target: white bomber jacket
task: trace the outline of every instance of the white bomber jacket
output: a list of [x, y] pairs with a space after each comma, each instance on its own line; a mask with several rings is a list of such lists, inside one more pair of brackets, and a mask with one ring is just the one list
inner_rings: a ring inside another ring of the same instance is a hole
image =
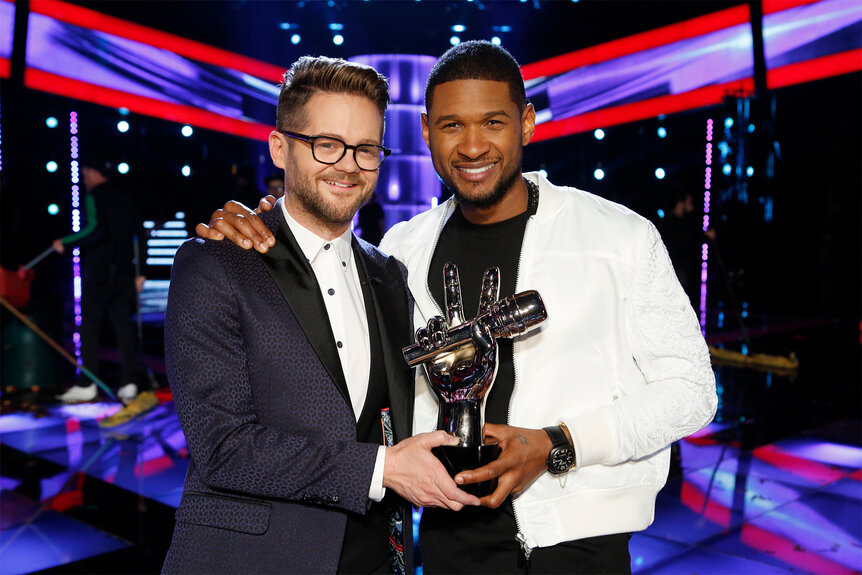
[[[509, 425], [536, 429], [564, 422], [572, 434], [577, 464], [565, 477], [544, 473], [513, 500], [516, 520], [528, 548], [550, 546], [563, 541], [644, 529], [653, 521], [655, 497], [666, 481], [669, 463], [669, 444], [706, 426], [715, 414], [717, 399], [708, 350], [689, 300], [677, 280], [665, 248], [653, 224], [624, 207], [578, 189], [555, 186], [536, 173], [524, 176], [539, 185], [539, 207], [527, 224], [522, 245], [516, 292], [537, 289], [544, 301], [549, 317], [539, 328], [514, 340], [515, 385], [509, 408]], [[380, 249], [402, 261], [409, 269], [408, 285], [415, 300], [414, 327], [423, 327], [431, 316], [442, 315], [426, 284], [431, 258], [444, 224], [456, 205], [452, 200], [393, 227], [383, 239]], [[420, 368], [416, 370], [414, 432], [432, 431], [436, 425], [437, 401]]]

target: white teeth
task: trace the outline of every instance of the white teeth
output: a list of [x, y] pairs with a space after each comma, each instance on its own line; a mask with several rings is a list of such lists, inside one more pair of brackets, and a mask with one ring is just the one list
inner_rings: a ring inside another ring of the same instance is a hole
[[347, 188], [352, 186], [352, 184], [345, 184], [337, 182], [333, 182], [329, 181], [327, 183], [334, 186], [338, 187]]
[[468, 169], [470, 168], [460, 168], [460, 170], [469, 174], [479, 174], [491, 170], [495, 164], [490, 164], [490, 165], [480, 168]]

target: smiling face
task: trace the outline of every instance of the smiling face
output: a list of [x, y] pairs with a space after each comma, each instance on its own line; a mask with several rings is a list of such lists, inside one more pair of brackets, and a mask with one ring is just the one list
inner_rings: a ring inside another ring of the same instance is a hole
[[527, 189], [521, 177], [522, 148], [528, 143], [535, 129], [535, 113], [531, 105], [527, 105], [522, 114], [510, 96], [508, 84], [504, 82], [484, 80], [455, 80], [436, 85], [428, 112], [422, 116], [423, 136], [430, 150], [435, 169], [443, 182], [456, 196], [466, 217], [472, 221], [487, 223], [506, 219], [524, 211], [527, 203]]
[[[370, 197], [377, 182], [378, 171], [361, 171], [355, 162], [352, 150], [348, 150], [342, 159], [333, 165], [322, 164], [314, 159], [310, 143], [289, 138], [274, 130], [269, 136], [270, 154], [276, 166], [285, 170], [285, 206], [295, 220], [321, 237], [332, 239], [340, 235], [348, 228], [355, 213]], [[306, 105], [304, 125], [295, 129], [311, 136], [327, 135], [340, 139], [349, 145], [366, 144], [382, 145], [383, 118], [377, 106], [367, 97], [338, 93], [318, 93], [311, 97]]]

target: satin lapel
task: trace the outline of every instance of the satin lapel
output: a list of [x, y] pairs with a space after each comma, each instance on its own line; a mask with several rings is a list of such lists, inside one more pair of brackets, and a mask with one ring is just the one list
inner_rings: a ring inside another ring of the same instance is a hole
[[297, 320], [316, 354], [352, 410], [352, 405], [323, 299], [314, 272], [295, 240], [282, 214], [281, 199], [272, 211], [260, 215], [261, 219], [276, 235], [276, 244], [265, 254], [260, 254], [265, 265]]
[[413, 385], [410, 371], [406, 364], [401, 351], [403, 347], [410, 344], [409, 337], [410, 330], [406, 289], [394, 260], [388, 260], [379, 252], [373, 256], [354, 238], [353, 250], [357, 260], [364, 299], [371, 302], [378, 326], [389, 395], [393, 416], [393, 430], [397, 442], [412, 435]]

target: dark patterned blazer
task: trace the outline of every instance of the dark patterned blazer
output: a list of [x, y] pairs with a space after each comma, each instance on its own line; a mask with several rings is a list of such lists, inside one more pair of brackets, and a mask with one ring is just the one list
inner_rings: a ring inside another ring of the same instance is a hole
[[[164, 572], [223, 573], [336, 572], [348, 513], [364, 513], [370, 505], [368, 494], [378, 445], [357, 442], [357, 427], [322, 296], [309, 265], [289, 231], [280, 204], [261, 216], [278, 241], [265, 255], [243, 250], [228, 241], [189, 240], [178, 250], [172, 271], [165, 325], [166, 366], [179, 418], [189, 446], [190, 462], [172, 541], [164, 566]], [[378, 327], [396, 442], [411, 434], [413, 384], [400, 351], [411, 339], [410, 311], [404, 266], [355, 237], [352, 243], [367, 308]], [[406, 513], [404, 533], [411, 534]]]

